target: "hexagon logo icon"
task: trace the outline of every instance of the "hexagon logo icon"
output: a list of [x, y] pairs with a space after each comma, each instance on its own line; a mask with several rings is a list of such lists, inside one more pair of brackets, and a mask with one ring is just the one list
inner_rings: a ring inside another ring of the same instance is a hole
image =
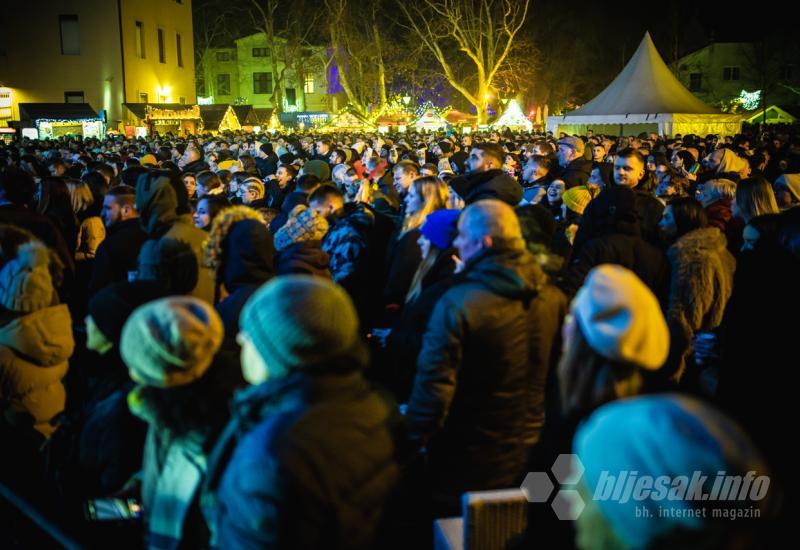
[[584, 473], [585, 469], [577, 455], [573, 454], [561, 454], [556, 459], [551, 469], [558, 483], [562, 485], [576, 485]]
[[531, 472], [527, 474], [520, 487], [527, 499], [531, 503], [542, 503], [547, 502], [554, 489], [554, 485], [550, 479], [549, 475], [545, 472]]
[[551, 506], [558, 519], [564, 521], [575, 521], [581, 514], [585, 507], [585, 503], [576, 489], [563, 489], [558, 491], [551, 504]]

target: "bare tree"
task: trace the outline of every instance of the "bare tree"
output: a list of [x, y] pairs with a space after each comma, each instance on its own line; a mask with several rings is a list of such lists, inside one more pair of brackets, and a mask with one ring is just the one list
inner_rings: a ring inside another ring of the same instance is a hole
[[210, 90], [205, 79], [205, 73], [207, 58], [210, 48], [217, 47], [232, 41], [233, 37], [229, 31], [231, 27], [228, 23], [232, 12], [229, 3], [221, 0], [203, 0], [195, 3], [193, 7], [193, 13], [194, 47], [196, 84], [198, 95], [210, 95]]
[[[499, 72], [507, 65], [518, 33], [525, 22], [531, 0], [398, 0], [397, 5], [404, 16], [404, 26], [416, 36], [437, 61], [450, 85], [461, 94], [476, 108], [480, 125], [487, 121], [488, 106]], [[472, 71], [465, 71], [460, 66], [466, 59]]]

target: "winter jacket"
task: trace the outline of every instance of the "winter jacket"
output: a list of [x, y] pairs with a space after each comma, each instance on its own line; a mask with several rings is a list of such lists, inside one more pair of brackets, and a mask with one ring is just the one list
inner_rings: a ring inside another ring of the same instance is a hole
[[330, 256], [330, 268], [333, 281], [339, 284], [355, 296], [369, 277], [368, 251], [372, 238], [372, 233], [375, 222], [375, 215], [364, 203], [347, 203], [342, 210], [334, 214], [333, 220], [329, 220], [330, 229], [322, 242], [322, 249]]
[[78, 234], [76, 252], [75, 256], [77, 260], [83, 260], [92, 259], [95, 257], [97, 249], [106, 237], [106, 231], [102, 219], [98, 216], [90, 216], [83, 220], [80, 226]]
[[303, 241], [294, 243], [279, 252], [276, 261], [276, 275], [300, 274], [313, 275], [331, 279], [331, 275], [329, 265], [330, 259], [327, 253], [322, 250], [322, 245], [321, 241]]
[[301, 191], [295, 191], [288, 194], [282, 202], [281, 211], [269, 224], [270, 231], [275, 235], [279, 229], [285, 225], [288, 220], [289, 215], [293, 208], [298, 205], [308, 205], [308, 194]]
[[284, 202], [286, 199], [292, 192], [294, 185], [290, 182], [282, 188], [279, 185], [277, 181], [272, 181], [268, 186], [264, 199], [265, 199], [265, 207], [281, 210]]
[[198, 282], [190, 295], [214, 304], [214, 277], [211, 269], [204, 265], [204, 246], [209, 234], [195, 226], [190, 215], [178, 213], [178, 198], [168, 178], [160, 177], [149, 181], [147, 186], [142, 180], [137, 186], [136, 195], [136, 208], [140, 215], [139, 219], [143, 229], [150, 239], [143, 244], [140, 251], [138, 264], [139, 278], [147, 280], [156, 278], [154, 270], [158, 260], [157, 249], [158, 241], [162, 239], [171, 239], [186, 242], [191, 248], [199, 265]]
[[421, 234], [420, 229], [413, 229], [394, 239], [388, 252], [389, 266], [387, 280], [383, 295], [384, 304], [403, 304], [417, 269], [421, 261], [421, 251], [417, 242]]
[[499, 169], [473, 173], [451, 179], [450, 185], [455, 192], [463, 199], [467, 205], [483, 199], [497, 199], [507, 203], [512, 206], [518, 205], [522, 199], [522, 188], [519, 183]]
[[471, 258], [452, 286], [438, 301], [427, 327], [417, 365], [417, 371], [406, 415], [410, 437], [427, 445], [431, 476], [437, 493], [456, 500], [465, 491], [509, 487], [519, 483], [529, 447], [537, 441], [544, 422], [544, 392], [552, 347], [566, 311], [565, 297], [550, 285], [532, 255], [521, 247], [517, 249], [488, 249]]
[[203, 509], [212, 534], [212, 546], [218, 548], [302, 548], [359, 549], [372, 547], [387, 499], [398, 478], [392, 409], [371, 389], [360, 373], [326, 374], [324, 366], [313, 375], [300, 372], [244, 390], [235, 398], [231, 421], [221, 436], [209, 461], [209, 472], [203, 496]]
[[30, 422], [36, 430], [46, 437], [50, 436], [56, 428], [50, 423], [64, 408], [66, 397], [62, 380], [68, 371], [68, 360], [73, 352], [75, 344], [72, 334], [72, 320], [66, 304], [42, 309], [14, 319], [0, 328], [0, 410], [7, 419], [20, 416], [19, 422]]
[[147, 238], [137, 218], [127, 220], [114, 224], [108, 228], [106, 237], [97, 250], [94, 262], [92, 275], [89, 285], [89, 291], [90, 295], [115, 282], [127, 281], [129, 272], [137, 270], [138, 256], [143, 245]]
[[562, 179], [565, 183], [565, 188], [569, 189], [573, 187], [586, 185], [591, 174], [592, 166], [592, 161], [584, 158], [577, 158], [569, 163], [566, 167], [557, 166], [551, 173], [552, 179]]
[[710, 225], [720, 230], [726, 239], [729, 251], [737, 255], [743, 243], [743, 239], [742, 235], [745, 225], [741, 219], [733, 216], [730, 199], [719, 199], [704, 209]]
[[210, 165], [202, 159], [198, 159], [184, 166], [183, 170], [183, 174], [190, 173], [196, 174], [203, 171], [210, 170]]
[[710, 227], [695, 230], [686, 234], [670, 247], [667, 253], [671, 269], [671, 281], [666, 315], [671, 337], [669, 357], [665, 366], [667, 374], [675, 373], [677, 379], [682, 376], [691, 358], [691, 345], [694, 334], [699, 331], [707, 332], [716, 329], [721, 323], [725, 307], [732, 292], [735, 260], [727, 250], [725, 237], [716, 227]]

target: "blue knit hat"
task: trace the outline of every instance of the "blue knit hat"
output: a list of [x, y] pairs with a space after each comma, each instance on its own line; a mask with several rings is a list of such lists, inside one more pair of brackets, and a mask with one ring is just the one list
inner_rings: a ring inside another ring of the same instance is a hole
[[287, 374], [297, 370], [329, 367], [335, 362], [341, 367], [351, 366], [364, 367], [367, 361], [367, 353], [359, 334], [359, 320], [349, 295], [338, 285], [322, 278], [303, 275], [289, 275], [276, 278], [261, 287], [247, 302], [240, 317], [240, 329], [247, 334], [270, 371]]
[[461, 211], [454, 209], [444, 209], [433, 212], [426, 217], [421, 229], [421, 233], [435, 246], [441, 250], [445, 250], [451, 247], [454, 240], [457, 234], [457, 223]]

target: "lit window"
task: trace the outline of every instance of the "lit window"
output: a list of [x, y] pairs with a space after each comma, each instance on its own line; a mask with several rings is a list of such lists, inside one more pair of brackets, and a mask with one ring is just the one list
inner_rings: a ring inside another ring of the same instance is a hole
[[308, 94], [310, 94], [314, 93], [314, 80], [313, 75], [307, 75], [304, 80], [304, 92]]

